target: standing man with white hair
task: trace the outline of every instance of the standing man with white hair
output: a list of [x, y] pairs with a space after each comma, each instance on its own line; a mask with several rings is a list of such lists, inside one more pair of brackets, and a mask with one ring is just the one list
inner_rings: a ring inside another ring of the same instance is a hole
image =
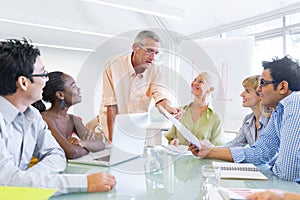
[[[112, 138], [115, 115], [118, 114], [131, 113], [148, 112], [150, 103], [152, 98], [154, 99], [156, 105], [162, 105], [169, 113], [179, 115], [182, 109], [171, 107], [168, 98], [168, 92], [166, 86], [163, 81], [165, 75], [160, 66], [156, 65], [155, 61], [159, 54], [160, 53], [161, 41], [160, 37], [150, 30], [140, 31], [136, 37], [132, 46], [132, 52], [124, 55], [118, 56], [108, 60], [105, 65], [105, 71], [103, 75], [103, 83], [102, 104], [104, 107], [104, 112], [100, 112], [100, 116], [103, 123], [102, 124], [104, 130], [108, 130], [108, 137], [111, 142]], [[107, 128], [105, 122], [105, 117], [107, 117]]]

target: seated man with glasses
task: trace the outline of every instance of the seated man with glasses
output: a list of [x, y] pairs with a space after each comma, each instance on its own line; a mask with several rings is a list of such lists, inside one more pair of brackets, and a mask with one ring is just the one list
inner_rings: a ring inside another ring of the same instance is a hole
[[43, 70], [43, 72], [39, 74], [32, 74], [31, 77], [41, 77], [48, 78], [48, 71], [47, 70]]
[[[40, 56], [40, 51], [25, 40], [9, 40], [0, 42], [0, 144], [0, 185], [47, 188], [53, 188], [57, 190], [57, 194], [75, 192], [91, 192], [110, 191], [116, 184], [114, 176], [101, 171], [90, 175], [84, 174], [59, 174], [65, 170], [67, 162], [64, 151], [55, 140], [41, 116], [38, 110], [32, 107], [31, 104], [42, 98], [43, 89], [48, 79], [48, 75]], [[36, 157], [40, 162], [29, 168], [32, 156]]]
[[105, 70], [103, 76], [103, 84], [102, 103], [100, 113], [100, 120], [104, 132], [108, 137], [111, 142], [112, 138], [115, 115], [118, 114], [148, 112], [150, 103], [152, 98], [154, 99], [156, 105], [161, 105], [170, 113], [180, 115], [182, 109], [171, 107], [168, 100], [168, 91], [164, 83], [165, 79], [165, 74], [160, 66], [156, 65], [155, 62], [160, 53], [161, 38], [152, 31], [147, 30], [145, 31], [141, 31], [136, 37], [132, 46], [132, 52], [125, 55], [118, 56], [108, 60], [105, 65]]
[[300, 111], [300, 67], [298, 61], [294, 61], [287, 56], [281, 59], [275, 59], [271, 62], [262, 62], [264, 69], [260, 78], [259, 85], [257, 90], [260, 95], [262, 105], [272, 107], [274, 110], [267, 126], [263, 131], [255, 143], [249, 147], [221, 148], [212, 147], [207, 141], [201, 141], [202, 147], [200, 151], [195, 145], [191, 144], [189, 148], [195, 156], [208, 158], [212, 158], [236, 162], [243, 162], [252, 163], [256, 165], [268, 163], [273, 173], [281, 179], [300, 183]]

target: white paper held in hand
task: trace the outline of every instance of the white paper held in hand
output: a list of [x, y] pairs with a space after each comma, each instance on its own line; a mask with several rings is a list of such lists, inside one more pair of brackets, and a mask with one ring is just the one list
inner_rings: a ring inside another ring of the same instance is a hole
[[199, 148], [199, 151], [201, 148], [200, 141], [183, 125], [173, 116], [161, 106], [159, 106], [159, 108], [163, 113], [174, 125], [180, 132], [185, 138], [188, 141], [195, 145]]

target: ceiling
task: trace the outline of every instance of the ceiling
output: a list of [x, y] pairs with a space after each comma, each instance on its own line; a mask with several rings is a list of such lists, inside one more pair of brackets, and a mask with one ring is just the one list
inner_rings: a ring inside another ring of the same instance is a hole
[[181, 0], [119, 0], [120, 4], [126, 1], [127, 3], [136, 2], [147, 3], [147, 8], [151, 9], [152, 5], [157, 7], [172, 8], [183, 12], [183, 20], [178, 20], [170, 19], [154, 16], [93, 3], [83, 0], [28, 0], [24, 1], [18, 0], [1, 0], [0, 15], [0, 39], [25, 37], [30, 39], [36, 43], [72, 47], [91, 50], [96, 48], [99, 44], [110, 38], [123, 33], [139, 29], [155, 28], [164, 29], [165, 32], [172, 31], [191, 38], [198, 38], [205, 34], [238, 24], [242, 22], [250, 24], [253, 17], [266, 18], [278, 13], [295, 9], [299, 11], [300, 5], [300, 0], [253, 0], [249, 1], [233, 0], [189, 0], [185, 1]]

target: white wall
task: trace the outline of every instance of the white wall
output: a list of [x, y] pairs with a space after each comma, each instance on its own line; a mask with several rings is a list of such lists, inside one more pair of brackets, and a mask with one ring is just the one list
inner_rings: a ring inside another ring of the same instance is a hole
[[58, 49], [42, 47], [40, 47], [41, 52], [42, 56], [41, 56], [44, 63], [46, 67], [49, 72], [54, 71], [62, 71], [69, 74], [70, 75], [74, 78], [76, 79], [81, 68], [81, 67], [86, 59], [90, 53], [90, 52], [77, 51]]
[[251, 74], [253, 66], [254, 58], [253, 56], [255, 43], [254, 38], [250, 37], [246, 37], [244, 38], [220, 39], [210, 39], [198, 41], [198, 43], [207, 53], [214, 63], [217, 70], [222, 81], [224, 92], [224, 98], [219, 100], [218, 102], [223, 102], [225, 107], [224, 118], [224, 129], [227, 131], [237, 131], [241, 125], [242, 120], [246, 113], [252, 112], [249, 108], [244, 108], [241, 106], [242, 102], [240, 95], [243, 89], [242, 84], [243, 79], [254, 74]]
[[[39, 48], [41, 52], [41, 57], [46, 68], [49, 72], [56, 71], [61, 71], [70, 75], [76, 80], [79, 72], [85, 60], [88, 56], [91, 53], [87, 52], [79, 51], [75, 51], [60, 49], [43, 47], [39, 47]], [[72, 107], [71, 107], [69, 111], [73, 114], [73, 109], [81, 105], [79, 104]], [[51, 105], [47, 103], [46, 102], [46, 106], [48, 107]]]

